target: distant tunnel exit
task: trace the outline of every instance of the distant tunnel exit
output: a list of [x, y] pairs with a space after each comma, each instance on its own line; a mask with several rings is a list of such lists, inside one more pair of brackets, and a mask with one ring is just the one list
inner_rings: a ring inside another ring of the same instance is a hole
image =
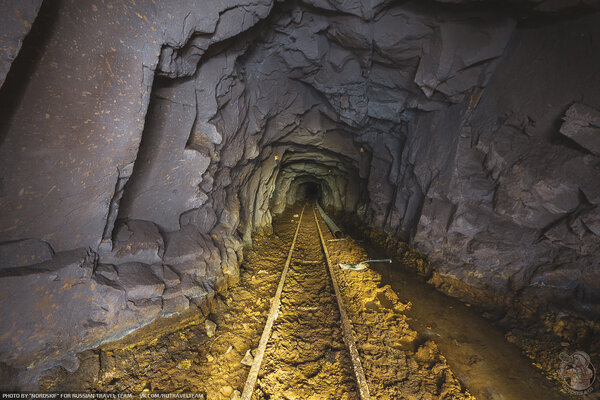
[[307, 182], [301, 185], [298, 195], [302, 198], [298, 200], [315, 200], [322, 201], [322, 192], [321, 185], [316, 182]]

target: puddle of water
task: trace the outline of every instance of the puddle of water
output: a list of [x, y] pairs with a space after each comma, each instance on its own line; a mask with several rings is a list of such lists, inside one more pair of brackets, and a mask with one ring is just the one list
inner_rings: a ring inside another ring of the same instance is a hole
[[[439, 292], [414, 273], [395, 263], [373, 265], [372, 269], [382, 274], [382, 284], [390, 284], [402, 302], [410, 301], [413, 307], [405, 313], [410, 317], [409, 325], [420, 334], [435, 341], [440, 351], [446, 358], [453, 371], [473, 395], [482, 400], [547, 400], [570, 399], [571, 397], [563, 393], [543, 376], [521, 353], [517, 347], [506, 340], [502, 332], [462, 303]], [[376, 252], [369, 251], [371, 256], [382, 256]]]

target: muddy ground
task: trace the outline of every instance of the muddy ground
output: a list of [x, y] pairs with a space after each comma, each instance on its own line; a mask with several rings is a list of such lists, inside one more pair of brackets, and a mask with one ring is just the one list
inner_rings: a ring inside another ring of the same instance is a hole
[[[544, 386], [546, 390], [552, 390], [552, 396], [566, 396], [570, 398], [582, 398], [576, 394], [571, 397], [564, 391], [565, 383], [558, 375], [561, 362], [559, 356], [561, 352], [573, 353], [578, 350], [585, 350], [593, 360], [600, 360], [600, 321], [585, 321], [575, 318], [540, 310], [539, 304], [525, 304], [515, 303], [505, 310], [498, 310], [480, 305], [486, 304], [485, 293], [469, 292], [474, 304], [459, 302], [471, 308], [471, 313], [483, 316], [490, 328], [495, 327], [497, 332], [501, 332], [505, 340], [515, 346], [528, 359], [527, 363], [535, 367], [547, 380]], [[353, 219], [346, 215], [336, 215], [337, 220], [354, 237], [364, 239], [372, 250], [393, 257], [395, 262], [414, 275], [411, 279], [426, 282], [443, 293], [452, 292], [453, 288], [447, 289], [450, 284], [440, 285], [431, 273], [432, 267], [429, 263], [426, 256], [412, 248], [406, 243], [391, 234], [387, 234], [357, 225]], [[600, 398], [600, 385], [597, 379], [594, 388], [594, 394], [589, 394], [588, 398]], [[472, 290], [466, 285], [462, 285], [457, 292], [462, 293]], [[526, 376], [521, 379], [526, 382], [530, 377]]]

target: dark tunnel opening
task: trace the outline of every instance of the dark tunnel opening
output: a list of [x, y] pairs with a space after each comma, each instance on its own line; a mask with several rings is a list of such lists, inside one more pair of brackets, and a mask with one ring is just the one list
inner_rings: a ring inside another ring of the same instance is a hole
[[307, 182], [302, 185], [301, 190], [301, 194], [304, 200], [312, 202], [317, 201], [321, 202], [322, 198], [321, 185], [316, 182]]

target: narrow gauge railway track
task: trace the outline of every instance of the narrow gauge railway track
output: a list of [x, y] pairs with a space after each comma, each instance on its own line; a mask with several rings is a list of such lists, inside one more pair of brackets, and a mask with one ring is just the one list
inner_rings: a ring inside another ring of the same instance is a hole
[[[360, 271], [340, 270], [337, 263], [355, 263], [369, 258], [367, 252], [350, 237], [337, 241], [318, 214], [318, 227], [308, 207], [303, 215], [302, 226], [298, 228], [299, 209], [289, 209], [274, 221], [274, 235], [256, 234], [254, 248], [249, 251], [240, 272], [240, 284], [232, 287], [228, 294], [217, 297], [211, 307], [211, 320], [218, 325], [213, 336], [208, 336], [204, 317], [193, 313], [171, 320], [160, 320], [123, 339], [79, 354], [80, 367], [71, 373], [60, 367], [53, 368], [41, 377], [40, 388], [47, 392], [115, 392], [138, 393], [146, 389], [158, 393], [192, 392], [205, 394], [207, 399], [239, 400], [247, 377], [255, 376], [248, 396], [255, 399], [358, 399], [360, 394], [352, 363], [353, 358], [343, 342], [342, 316], [336, 303], [338, 297], [328, 274], [327, 256], [320, 254], [320, 229], [327, 245], [327, 254], [336, 267], [332, 269], [340, 288], [343, 305], [352, 323], [351, 332], [358, 351], [371, 396], [380, 400], [412, 399], [427, 400], [474, 400], [452, 371], [430, 336], [421, 336], [409, 327], [406, 312], [411, 303], [403, 303], [389, 285], [382, 285], [380, 274], [370, 268]], [[257, 348], [263, 352], [259, 362], [254, 364], [253, 374], [248, 375], [249, 351]], [[271, 301], [287, 264], [286, 279], [274, 308]], [[269, 315], [271, 328], [260, 343], [261, 333]], [[294, 236], [297, 242], [294, 253], [288, 253]], [[293, 303], [302, 293], [307, 294], [302, 302]]]
[[326, 398], [370, 400], [368, 388], [354, 339], [351, 325], [346, 313], [328, 254], [327, 249], [314, 207], [309, 212], [303, 207], [288, 255], [267, 319], [242, 395], [242, 400], [276, 398], [319, 398], [321, 392]]

